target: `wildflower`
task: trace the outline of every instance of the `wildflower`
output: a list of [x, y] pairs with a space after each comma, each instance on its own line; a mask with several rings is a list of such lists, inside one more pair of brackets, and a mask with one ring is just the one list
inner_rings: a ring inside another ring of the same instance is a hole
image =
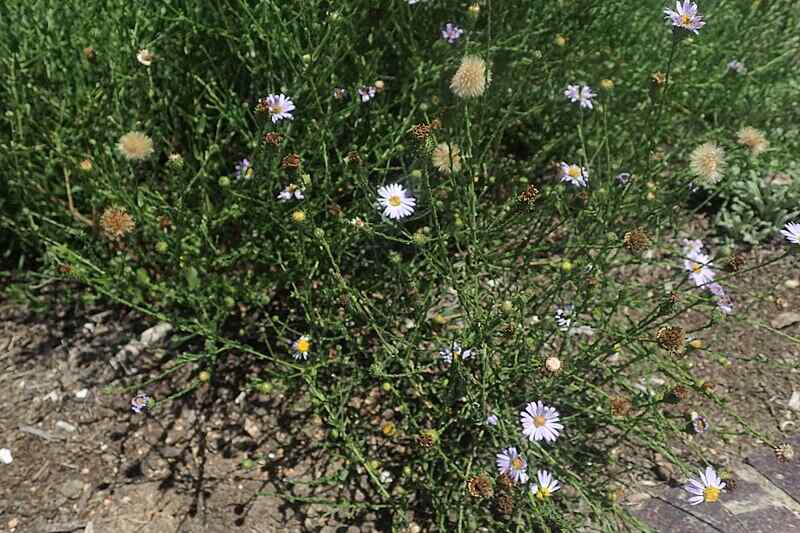
[[573, 85], [568, 85], [566, 90], [564, 92], [564, 96], [568, 98], [572, 103], [579, 102], [580, 107], [583, 108], [593, 109], [592, 99], [597, 95], [592, 92], [591, 88], [587, 86]]
[[87, 60], [91, 63], [95, 63], [96, 61], [96, 51], [91, 47], [85, 47], [83, 50], [84, 55]]
[[697, 239], [683, 239], [682, 243], [684, 247], [684, 253], [687, 255], [699, 254], [702, 253], [704, 246], [701, 240]]
[[464, 360], [469, 359], [472, 355], [472, 349], [462, 349], [461, 344], [454, 340], [450, 347], [440, 350], [439, 354], [445, 363], [450, 364], [455, 360]]
[[452, 23], [447, 23], [441, 32], [442, 36], [447, 42], [451, 44], [455, 44], [464, 32], [461, 28]]
[[551, 374], [555, 374], [559, 372], [562, 368], [562, 362], [558, 357], [552, 356], [545, 359], [544, 369]]
[[295, 170], [300, 167], [301, 161], [300, 154], [292, 153], [284, 157], [281, 161], [281, 167], [287, 170]]
[[792, 445], [788, 443], [784, 443], [777, 446], [774, 450], [776, 457], [779, 462], [791, 462], [795, 457], [794, 453], [795, 453]]
[[674, 29], [683, 30], [697, 34], [699, 29], [703, 27], [705, 24], [697, 10], [697, 4], [688, 0], [684, 0], [682, 5], [680, 1], [676, 1], [676, 8], [674, 11], [668, 8], [663, 11], [665, 15], [671, 22]]
[[530, 487], [531, 492], [540, 500], [544, 500], [560, 489], [560, 485], [558, 481], [554, 479], [551, 473], [545, 470], [538, 470], [537, 475], [538, 483], [532, 483]]
[[235, 165], [235, 176], [240, 179], [243, 178], [249, 179], [254, 175], [254, 171], [251, 164], [248, 159], [245, 158]]
[[271, 145], [276, 146], [282, 141], [284, 137], [280, 134], [275, 132], [267, 132], [263, 138], [264, 142]]
[[382, 424], [381, 428], [381, 432], [382, 432], [384, 436], [390, 437], [394, 435], [396, 431], [396, 425], [391, 421], [387, 421]]
[[493, 494], [491, 479], [484, 473], [473, 476], [467, 481], [467, 490], [470, 495], [476, 498], [490, 498]]
[[731, 61], [726, 65], [728, 71], [733, 72], [740, 75], [744, 75], [747, 71], [747, 67], [742, 63], [735, 59]]
[[487, 86], [491, 80], [491, 74], [487, 67], [486, 62], [480, 57], [473, 55], [468, 55], [463, 58], [459, 67], [451, 80], [450, 87], [454, 94], [461, 98], [472, 98], [480, 96], [485, 92]]
[[761, 131], [752, 127], [742, 127], [737, 134], [738, 143], [749, 148], [752, 156], [757, 156], [767, 150], [769, 143]]
[[348, 95], [347, 90], [341, 87], [336, 87], [333, 91], [333, 97], [337, 100], [344, 100]]
[[698, 287], [714, 281], [715, 273], [712, 268], [713, 264], [710, 257], [704, 253], [700, 252], [695, 252], [690, 250], [684, 260], [684, 266], [689, 273], [690, 277]]
[[297, 360], [304, 359], [302, 360], [307, 360], [308, 358], [312, 343], [310, 336], [303, 335], [292, 344], [293, 357]]
[[150, 66], [155, 59], [155, 55], [147, 49], [140, 49], [137, 54], [137, 61], [141, 64], [145, 66]]
[[490, 426], [495, 426], [497, 425], [499, 421], [497, 416], [493, 414], [492, 414], [488, 416], [487, 417], [485, 423]]
[[395, 183], [389, 185], [383, 186], [378, 190], [378, 204], [383, 207], [383, 215], [391, 219], [396, 220], [409, 216], [414, 212], [416, 201], [414, 197], [408, 194], [407, 190], [399, 184]]
[[685, 333], [682, 328], [675, 326], [664, 326], [659, 329], [656, 334], [656, 340], [661, 347], [672, 352], [677, 353], [683, 352], [685, 337]]
[[373, 85], [375, 89], [378, 94], [382, 93], [385, 89], [385, 82], [382, 80], [376, 80]]
[[84, 172], [90, 172], [93, 168], [93, 164], [91, 160], [87, 158], [87, 159], [82, 160], [79, 164], [79, 168]]
[[557, 308], [555, 314], [555, 318], [556, 324], [561, 331], [566, 331], [570, 329], [571, 323], [571, 315], [573, 310], [572, 306], [569, 305], [564, 308]]
[[540, 401], [529, 403], [524, 410], [520, 414], [521, 423], [523, 428], [523, 434], [528, 437], [530, 441], [539, 441], [544, 440], [548, 442], [553, 442], [558, 438], [560, 430], [563, 430], [563, 425], [559, 423], [559, 413], [555, 408], [545, 405]]
[[724, 150], [716, 144], [712, 142], [707, 142], [694, 149], [690, 156], [690, 169], [697, 177], [700, 185], [708, 186], [719, 182], [726, 167], [725, 156]]
[[691, 412], [691, 426], [693, 430], [696, 434], [704, 434], [709, 429], [709, 425], [707, 419], [703, 416], [695, 412]]
[[301, 188], [295, 185], [290, 183], [284, 190], [279, 193], [277, 197], [280, 201], [285, 202], [294, 199], [299, 200], [303, 200], [304, 196], [303, 192]]
[[800, 223], [786, 223], [784, 227], [780, 232], [790, 243], [796, 244], [800, 244]]
[[630, 412], [632, 405], [630, 401], [626, 398], [622, 396], [616, 396], [611, 399], [611, 408], [612, 412], [615, 416], [622, 417], [627, 416]]
[[120, 138], [117, 147], [124, 157], [130, 160], [144, 160], [151, 156], [154, 150], [152, 139], [144, 133], [136, 131], [132, 131], [125, 134]]
[[131, 399], [131, 406], [132, 410], [136, 413], [140, 413], [148, 407], [151, 399], [148, 395], [140, 391], [135, 397]]
[[277, 123], [282, 120], [286, 119], [293, 120], [292, 113], [296, 108], [291, 98], [281, 93], [277, 95], [271, 94], [264, 98], [260, 98], [256, 106], [256, 111], [269, 114], [273, 123]]
[[305, 221], [306, 219], [306, 214], [304, 211], [300, 210], [296, 210], [292, 212], [291, 217], [293, 222], [297, 223], [301, 223]]
[[728, 269], [732, 272], [736, 273], [740, 272], [746, 263], [746, 259], [742, 256], [737, 254], [738, 255], [731, 255], [727, 260], [726, 264]]
[[527, 468], [527, 463], [524, 457], [520, 455], [515, 447], [510, 447], [503, 450], [496, 455], [496, 464], [499, 472], [506, 475], [516, 483], [524, 483], [528, 480], [528, 476], [526, 472]]
[[366, 103], [375, 96], [376, 92], [376, 88], [373, 86], [361, 86], [357, 91], [362, 102], [362, 103]]
[[689, 503], [693, 506], [704, 502], [711, 503], [718, 502], [721, 491], [727, 486], [719, 477], [713, 467], [709, 466], [704, 471], [699, 471], [700, 480], [691, 479], [684, 489], [695, 496], [689, 497]]
[[643, 228], [639, 228], [625, 233], [623, 237], [623, 244], [632, 254], [639, 254], [646, 250], [649, 244], [649, 237]]
[[128, 234], [135, 228], [135, 224], [132, 218], [124, 207], [112, 207], [105, 210], [100, 219], [100, 227], [109, 239], [116, 241]]
[[577, 187], [587, 187], [589, 174], [587, 169], [574, 164], [569, 164], [565, 162], [560, 162], [561, 176], [561, 182], [567, 182]]
[[185, 164], [184, 158], [178, 153], [172, 153], [168, 156], [167, 165], [171, 170], [179, 170], [183, 168]]
[[458, 145], [447, 143], [439, 143], [434, 149], [431, 157], [433, 165], [442, 174], [448, 175], [452, 172], [457, 172], [461, 170], [461, 162], [460, 149]]
[[631, 179], [631, 174], [627, 172], [623, 172], [618, 174], [615, 178], [616, 182], [623, 186], [627, 184]]
[[733, 309], [733, 304], [731, 299], [727, 294], [724, 289], [719, 283], [714, 282], [707, 285], [707, 289], [714, 295], [717, 306], [723, 313], [728, 314], [732, 313]]
[[393, 478], [390, 472], [384, 470], [380, 473], [379, 478], [380, 482], [384, 484], [392, 483]]

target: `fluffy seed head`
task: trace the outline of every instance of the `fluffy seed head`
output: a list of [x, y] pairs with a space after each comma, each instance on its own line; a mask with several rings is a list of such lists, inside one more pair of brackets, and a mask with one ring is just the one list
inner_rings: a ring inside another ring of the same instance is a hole
[[481, 58], [474, 55], [468, 55], [463, 58], [461, 64], [452, 79], [450, 85], [451, 90], [459, 97], [464, 98], [471, 98], [481, 96], [485, 91], [487, 86], [491, 80], [491, 74], [487, 67], [486, 62]]
[[790, 462], [794, 460], [795, 454], [792, 445], [787, 443], [783, 443], [776, 447], [774, 450], [776, 457], [780, 462]]
[[154, 151], [152, 139], [144, 133], [136, 131], [132, 131], [123, 135], [119, 140], [118, 145], [119, 152], [127, 159], [135, 161], [144, 160], [150, 157]]
[[123, 237], [134, 229], [135, 224], [132, 218], [123, 207], [112, 207], [105, 210], [100, 220], [100, 227], [108, 238], [115, 241]]
[[461, 170], [461, 162], [460, 149], [458, 145], [446, 143], [439, 143], [434, 149], [431, 157], [433, 165], [440, 173], [448, 175], [452, 172], [457, 172]]
[[752, 156], [757, 156], [767, 150], [769, 143], [761, 131], [752, 127], [743, 127], [738, 131], [737, 136], [738, 143], [747, 147], [750, 151]]
[[707, 142], [695, 148], [690, 157], [690, 167], [692, 172], [697, 176], [699, 184], [704, 185], [712, 185], [719, 182], [726, 167], [725, 156], [725, 151], [714, 142]]
[[545, 362], [544, 367], [547, 372], [554, 374], [558, 373], [562, 368], [562, 362], [558, 357], [552, 356], [546, 359]]
[[81, 161], [79, 165], [80, 169], [84, 172], [89, 172], [93, 169], [93, 164], [91, 160], [89, 159], [85, 159]]

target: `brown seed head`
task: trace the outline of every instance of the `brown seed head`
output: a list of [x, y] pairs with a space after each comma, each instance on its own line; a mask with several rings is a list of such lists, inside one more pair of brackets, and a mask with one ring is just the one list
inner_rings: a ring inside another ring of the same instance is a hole
[[728, 258], [727, 263], [727, 267], [729, 271], [736, 273], [740, 272], [746, 262], [744, 257], [740, 255], [733, 255]]
[[483, 498], [490, 498], [493, 494], [493, 490], [491, 480], [485, 473], [481, 473], [470, 478], [467, 482], [467, 490], [470, 495], [476, 498], [482, 499]]
[[83, 49], [83, 53], [86, 59], [91, 63], [95, 63], [96, 61], [96, 54], [95, 50], [91, 47], [86, 47]]
[[534, 184], [530, 184], [524, 191], [519, 194], [518, 199], [521, 204], [526, 205], [529, 209], [533, 209], [533, 205], [539, 197], [539, 192], [538, 188]]
[[495, 496], [495, 507], [497, 511], [500, 515], [509, 516], [513, 513], [514, 507], [513, 495], [503, 492], [499, 493]]
[[344, 160], [346, 164], [360, 165], [362, 163], [362, 159], [357, 151], [351, 151], [345, 156]]
[[690, 391], [686, 387], [681, 385], [676, 385], [670, 392], [670, 400], [676, 403], [684, 401], [688, 398]]
[[666, 74], [662, 72], [658, 71], [651, 75], [651, 84], [654, 88], [659, 89], [663, 88], [666, 84]]
[[285, 138], [282, 134], [275, 132], [268, 132], [264, 135], [263, 139], [265, 143], [270, 145], [277, 146]]
[[432, 129], [430, 125], [425, 123], [417, 124], [411, 128], [410, 133], [415, 140], [420, 143], [424, 143], [427, 139], [430, 134]]
[[656, 340], [661, 347], [673, 353], [682, 353], [684, 349], [685, 333], [682, 328], [675, 326], [664, 326], [659, 329], [656, 334]]
[[164, 231], [169, 230], [172, 226], [172, 222], [170, 218], [165, 215], [160, 217], [159, 222], [159, 226], [162, 231]]
[[301, 161], [299, 154], [293, 153], [284, 157], [281, 162], [281, 167], [288, 170], [295, 170], [300, 167]]
[[650, 242], [649, 236], [643, 228], [637, 228], [624, 234], [623, 241], [624, 247], [630, 252], [637, 255], [646, 250]]
[[630, 413], [632, 406], [631, 402], [626, 397], [620, 396], [616, 396], [611, 399], [611, 407], [612, 413], [616, 416], [621, 417], [625, 417]]
[[106, 209], [101, 217], [100, 224], [101, 228], [107, 237], [114, 241], [118, 240], [134, 230], [135, 224], [132, 218], [127, 212], [125, 208], [115, 207]]
[[430, 448], [434, 446], [438, 440], [438, 435], [436, 431], [432, 429], [427, 429], [422, 431], [421, 431], [416, 440], [418, 445], [423, 448]]

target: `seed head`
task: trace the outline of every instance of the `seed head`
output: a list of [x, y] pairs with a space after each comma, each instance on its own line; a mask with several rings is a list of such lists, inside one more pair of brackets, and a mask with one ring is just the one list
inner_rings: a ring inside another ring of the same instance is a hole
[[485, 473], [481, 473], [470, 478], [467, 482], [467, 492], [473, 497], [481, 499], [486, 498], [490, 498], [493, 494], [493, 490], [491, 480]]
[[124, 207], [113, 207], [106, 209], [101, 217], [100, 222], [101, 228], [107, 237], [113, 241], [117, 241], [135, 229], [135, 223]]
[[132, 131], [123, 135], [119, 140], [117, 148], [126, 159], [137, 161], [146, 159], [150, 157], [154, 151], [152, 139], [144, 133], [136, 131]]
[[793, 461], [795, 456], [793, 446], [788, 443], [783, 443], [774, 448], [775, 456], [779, 462], [789, 462]]
[[264, 135], [263, 139], [265, 143], [270, 145], [277, 146], [284, 138], [282, 134], [275, 132], [268, 132]]
[[96, 61], [96, 54], [95, 50], [91, 47], [86, 47], [83, 49], [83, 53], [86, 59], [91, 63], [95, 63]]
[[724, 150], [716, 144], [712, 142], [707, 142], [694, 149], [690, 156], [690, 170], [697, 176], [697, 180], [700, 185], [712, 185], [720, 181], [725, 170], [726, 166]]
[[435, 430], [431, 429], [422, 430], [417, 437], [417, 443], [420, 447], [425, 448], [430, 448], [434, 446], [438, 441], [438, 434]]
[[90, 172], [93, 168], [93, 164], [91, 160], [92, 159], [86, 159], [82, 160], [79, 165], [80, 169], [84, 172]]
[[740, 272], [746, 261], [744, 257], [740, 255], [733, 255], [728, 258], [727, 263], [727, 267], [729, 271], [736, 273]]
[[344, 160], [346, 164], [360, 165], [362, 163], [362, 159], [357, 151], [351, 151], [345, 156]]
[[737, 136], [738, 143], [747, 147], [750, 151], [752, 156], [757, 156], [767, 150], [769, 143], [761, 131], [752, 127], [744, 127], [738, 131]]
[[301, 159], [299, 154], [293, 153], [284, 157], [281, 162], [281, 167], [288, 170], [295, 170], [299, 167], [301, 163]]
[[525, 191], [521, 192], [518, 198], [519, 202], [525, 205], [532, 210], [535, 203], [539, 196], [539, 192], [538, 188], [531, 184], [527, 187]]
[[620, 396], [616, 396], [611, 399], [611, 409], [613, 414], [618, 417], [625, 417], [630, 413], [632, 406], [631, 402], [626, 397]]
[[562, 368], [562, 362], [558, 357], [552, 356], [545, 360], [544, 368], [548, 373], [552, 374], [556, 374], [560, 372]]
[[439, 143], [434, 149], [432, 155], [432, 164], [441, 174], [448, 175], [452, 172], [457, 172], [461, 170], [461, 162], [460, 149], [458, 145], [446, 143]]
[[513, 512], [514, 508], [514, 503], [513, 496], [510, 494], [504, 492], [502, 493], [498, 493], [495, 497], [495, 507], [497, 511], [500, 515], [506, 516], [510, 516]]
[[417, 124], [411, 128], [410, 133], [414, 138], [417, 142], [422, 144], [426, 141], [432, 130], [431, 126], [425, 123]]
[[678, 403], [684, 401], [688, 398], [689, 394], [689, 390], [685, 387], [681, 385], [677, 385], [670, 391], [669, 400], [674, 403]]
[[656, 336], [656, 340], [661, 347], [673, 353], [682, 353], [684, 349], [685, 333], [682, 328], [675, 326], [664, 326], [657, 331]]
[[625, 248], [633, 254], [637, 255], [646, 250], [650, 242], [649, 236], [643, 228], [638, 228], [636, 229], [625, 233], [623, 239], [623, 244]]
[[480, 57], [473, 55], [468, 55], [463, 58], [460, 66], [451, 80], [450, 87], [456, 96], [463, 98], [472, 98], [480, 96], [484, 93], [491, 80], [491, 74], [487, 67], [486, 62]]

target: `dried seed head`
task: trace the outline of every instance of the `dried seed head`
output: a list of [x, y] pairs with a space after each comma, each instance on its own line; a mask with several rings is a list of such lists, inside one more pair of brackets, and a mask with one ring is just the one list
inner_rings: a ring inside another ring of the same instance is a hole
[[485, 473], [481, 473], [470, 478], [467, 482], [467, 490], [470, 495], [476, 498], [482, 499], [483, 498], [490, 498], [493, 494], [493, 490], [491, 480]]
[[422, 124], [417, 124], [411, 128], [410, 133], [415, 140], [420, 143], [424, 143], [427, 139], [430, 134], [432, 129], [430, 125], [425, 123], [420, 123]]
[[502, 492], [504, 493], [498, 493], [495, 497], [495, 507], [497, 511], [500, 515], [506, 516], [510, 516], [513, 512], [514, 508], [514, 501], [512, 495]]
[[651, 75], [650, 82], [651, 80], [651, 86], [657, 89], [661, 89], [665, 86], [667, 77], [665, 73], [658, 71]]
[[91, 160], [92, 159], [86, 159], [82, 160], [79, 165], [80, 170], [84, 172], [90, 172], [93, 168], [93, 164]]
[[501, 327], [501, 333], [505, 336], [509, 337], [513, 335], [515, 333], [516, 327], [514, 323], [510, 322], [505, 324]]
[[702, 185], [712, 185], [720, 181], [726, 168], [725, 154], [724, 150], [715, 143], [711, 142], [707, 142], [694, 149], [690, 156], [690, 169], [696, 175], [698, 183]]
[[788, 443], [782, 443], [774, 448], [774, 452], [776, 457], [779, 462], [792, 462], [795, 456], [793, 446]]
[[91, 63], [95, 63], [96, 61], [96, 54], [95, 50], [91, 47], [86, 47], [83, 49], [83, 53], [86, 59]]
[[501, 490], [511, 490], [515, 485], [514, 480], [505, 473], [501, 473], [496, 477], [496, 481], [497, 487]]
[[159, 220], [159, 226], [161, 230], [167, 230], [171, 228], [172, 226], [172, 222], [171, 220], [168, 216], [164, 215], [166, 216], [161, 216]]
[[301, 161], [299, 154], [293, 153], [284, 157], [281, 162], [281, 167], [288, 170], [295, 170], [300, 167]]
[[552, 356], [545, 360], [544, 368], [548, 373], [555, 374], [561, 371], [562, 367], [562, 362], [558, 357]]
[[681, 385], [676, 385], [670, 392], [669, 396], [669, 400], [674, 403], [678, 403], [683, 401], [687, 399], [689, 395], [689, 389]]
[[736, 490], [737, 482], [736, 478], [729, 476], [722, 477], [721, 479], [725, 484], [725, 490], [730, 493], [732, 493]]
[[275, 132], [268, 132], [264, 135], [263, 139], [265, 143], [270, 145], [277, 146], [285, 138], [282, 134]]
[[463, 58], [461, 64], [451, 80], [450, 87], [454, 94], [462, 98], [472, 98], [482, 96], [491, 80], [491, 75], [484, 60], [478, 56], [472, 55], [468, 55]]
[[753, 156], [757, 156], [767, 150], [769, 143], [762, 132], [756, 128], [748, 127], [744, 127], [737, 132], [738, 143], [747, 147]]
[[152, 138], [141, 132], [133, 131], [125, 134], [120, 138], [117, 147], [120, 153], [127, 159], [136, 161], [148, 159], [154, 151]]
[[362, 163], [362, 159], [357, 151], [350, 151], [344, 158], [345, 163], [348, 164], [358, 165]]
[[656, 334], [656, 340], [661, 347], [674, 353], [682, 353], [684, 349], [685, 333], [682, 328], [675, 326], [664, 326], [659, 329]]
[[106, 209], [101, 217], [100, 222], [101, 228], [107, 237], [114, 241], [118, 240], [135, 229], [135, 224], [132, 218], [127, 212], [125, 208], [116, 207]]
[[439, 143], [433, 150], [431, 157], [433, 165], [441, 174], [448, 175], [452, 172], [457, 172], [461, 170], [461, 162], [460, 149], [458, 145], [446, 143]]
[[728, 258], [727, 263], [727, 267], [729, 271], [736, 273], [740, 272], [745, 264], [745, 258], [740, 255], [733, 255]]
[[423, 448], [430, 448], [434, 446], [438, 441], [438, 434], [435, 430], [431, 429], [427, 429], [422, 431], [421, 431], [416, 440], [418, 445]]
[[625, 397], [621, 396], [616, 396], [611, 399], [611, 407], [612, 413], [616, 416], [620, 417], [624, 417], [628, 415], [631, 411], [632, 405], [629, 399]]
[[521, 204], [526, 205], [529, 209], [533, 209], [534, 204], [539, 196], [539, 189], [531, 183], [524, 191], [519, 194], [518, 199]]
[[649, 236], [643, 228], [638, 228], [636, 229], [625, 233], [623, 239], [623, 244], [626, 249], [633, 254], [640, 254], [647, 249], [650, 242]]

